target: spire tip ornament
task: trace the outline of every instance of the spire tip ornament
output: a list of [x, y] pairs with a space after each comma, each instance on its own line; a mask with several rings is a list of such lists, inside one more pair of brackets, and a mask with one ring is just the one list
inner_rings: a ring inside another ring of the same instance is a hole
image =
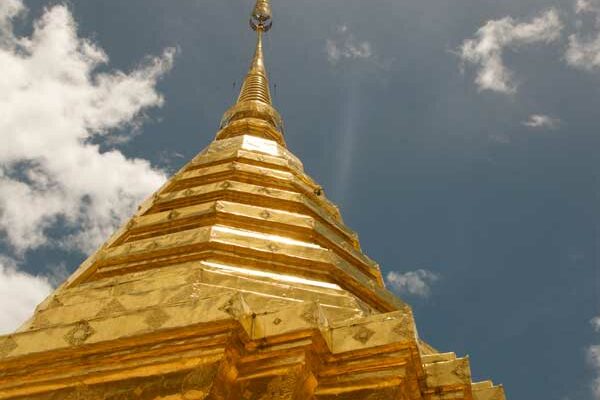
[[271, 8], [269, 0], [257, 0], [256, 4], [251, 15], [250, 21], [250, 25], [254, 31], [262, 30], [262, 32], [266, 32], [270, 30], [272, 26], [272, 19]]
[[275, 129], [268, 130], [268, 137], [284, 145], [283, 134], [283, 122], [280, 115], [273, 106], [269, 86], [269, 82], [264, 60], [262, 39], [264, 33], [269, 31], [272, 27], [272, 14], [269, 0], [257, 0], [250, 17], [250, 26], [257, 34], [256, 50], [248, 72], [243, 82], [236, 104], [226, 111], [221, 121], [221, 130], [217, 135], [217, 139], [223, 139], [243, 134], [242, 130], [230, 128], [230, 125], [235, 121], [245, 120], [248, 124], [252, 120], [261, 123], [266, 123]]

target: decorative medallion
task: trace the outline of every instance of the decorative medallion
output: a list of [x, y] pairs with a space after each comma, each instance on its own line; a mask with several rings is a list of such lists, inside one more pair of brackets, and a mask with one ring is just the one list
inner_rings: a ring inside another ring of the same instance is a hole
[[401, 322], [392, 329], [392, 332], [405, 339], [410, 337], [412, 335], [412, 331], [410, 326], [405, 322]]
[[194, 194], [194, 191], [192, 189], [188, 189], [184, 191], [184, 195], [186, 196], [190, 196]]
[[219, 186], [223, 189], [227, 189], [231, 187], [231, 183], [229, 181], [225, 181]]
[[18, 347], [18, 345], [16, 341], [11, 337], [13, 336], [8, 336], [0, 340], [0, 357], [5, 357], [7, 356]]
[[257, 191], [260, 193], [266, 194], [267, 195], [271, 194], [270, 190], [266, 187], [262, 187]]
[[49, 305], [49, 308], [58, 307], [63, 306], [63, 304], [59, 299], [57, 296], [54, 296], [51, 301]]
[[470, 375], [468, 367], [469, 366], [465, 363], [460, 363], [451, 373], [458, 377], [461, 381], [465, 382], [469, 382], [470, 380]]
[[283, 321], [279, 318], [277, 318], [273, 320], [273, 324], [276, 325], [278, 325]]
[[173, 210], [168, 214], [167, 218], [170, 220], [177, 218], [180, 214], [180, 213], [175, 210]]
[[361, 326], [356, 332], [353, 337], [355, 340], [363, 344], [366, 344], [375, 333], [374, 331], [364, 326]]
[[77, 322], [75, 326], [64, 336], [65, 341], [70, 344], [74, 346], [83, 344], [87, 339], [95, 333], [95, 331], [87, 321], [83, 320]]
[[166, 322], [170, 319], [170, 316], [165, 312], [159, 308], [155, 308], [147, 315], [144, 321], [148, 326], [154, 329], [158, 329]]
[[117, 299], [113, 299], [107, 304], [102, 307], [96, 315], [96, 317], [104, 317], [115, 314], [120, 313], [122, 313], [126, 311], [126, 309]]
[[39, 329], [47, 327], [52, 324], [50, 322], [45, 316], [41, 315], [36, 315], [34, 318], [33, 322], [30, 329]]
[[147, 245], [146, 249], [151, 250], [155, 249], [159, 247], [159, 245], [156, 241], [152, 241], [151, 243]]
[[267, 247], [271, 252], [276, 252], [280, 250], [279, 246], [278, 246], [274, 243], [269, 243]]
[[271, 213], [269, 211], [265, 210], [264, 210], [260, 213], [260, 217], [264, 219], [268, 219], [271, 218]]
[[411, 319], [411, 314], [407, 313], [402, 315], [398, 318], [398, 324], [391, 331], [399, 336], [403, 339], [409, 339], [414, 337], [413, 322], [412, 317]]
[[318, 323], [318, 318], [316, 314], [315, 306], [311, 306], [303, 312], [300, 316], [302, 319], [312, 325], [317, 325]]

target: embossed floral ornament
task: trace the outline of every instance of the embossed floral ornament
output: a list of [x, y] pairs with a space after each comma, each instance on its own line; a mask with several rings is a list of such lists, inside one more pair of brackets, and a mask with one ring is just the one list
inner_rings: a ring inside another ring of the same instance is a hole
[[356, 332], [353, 336], [353, 338], [363, 344], [366, 344], [369, 340], [375, 333], [374, 331], [370, 329], [363, 326], [361, 326]]
[[96, 332], [90, 325], [87, 321], [82, 320], [77, 323], [64, 337], [65, 341], [70, 344], [74, 346], [83, 344], [90, 337]]
[[0, 339], [0, 357], [5, 357], [18, 347], [18, 345], [14, 339], [10, 336], [7, 336], [7, 337]]
[[161, 327], [171, 318], [167, 313], [162, 310], [157, 308], [151, 311], [144, 320], [147, 325], [153, 329], [157, 329]]

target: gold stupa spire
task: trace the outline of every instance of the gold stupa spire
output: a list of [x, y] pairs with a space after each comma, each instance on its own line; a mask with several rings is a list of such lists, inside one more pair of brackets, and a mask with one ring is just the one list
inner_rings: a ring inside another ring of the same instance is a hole
[[271, 105], [272, 105], [269, 87], [269, 83], [264, 63], [262, 36], [263, 32], [262, 29], [257, 29], [257, 43], [254, 57], [251, 64], [249, 71], [243, 83], [237, 103], [240, 103], [250, 101], [259, 101]]
[[280, 115], [272, 105], [272, 100], [269, 88], [269, 82], [264, 60], [263, 47], [263, 36], [272, 26], [272, 15], [269, 0], [257, 0], [250, 19], [250, 27], [257, 33], [257, 39], [255, 53], [241, 88], [236, 104], [225, 113], [221, 122], [222, 131], [218, 132], [217, 139], [223, 139], [239, 135], [228, 128], [232, 122], [252, 118], [267, 122], [277, 133], [271, 132], [268, 138], [274, 139], [283, 144], [282, 127], [282, 121]]
[[267, 74], [264, 61], [262, 38], [264, 32], [266, 32], [272, 27], [271, 14], [271, 8], [268, 0], [258, 0], [251, 15], [250, 24], [251, 28], [257, 32], [257, 41], [255, 53], [248, 73], [245, 79], [237, 102], [257, 101], [272, 105]]
[[[385, 288], [379, 265], [362, 252], [357, 234], [345, 225], [338, 209], [305, 171], [302, 162], [284, 146], [278, 115], [270, 103], [260, 38], [271, 27], [269, 2], [258, 0], [250, 24], [258, 33], [258, 48], [238, 101], [225, 115], [224, 125], [213, 141], [137, 208], [137, 212], [36, 309], [30, 320], [14, 333], [0, 336], [0, 400], [376, 400], [505, 400], [504, 390], [490, 381], [472, 382], [469, 359], [452, 353], [440, 353], [419, 338], [411, 308]], [[374, 212], [365, 206], [364, 213]]]

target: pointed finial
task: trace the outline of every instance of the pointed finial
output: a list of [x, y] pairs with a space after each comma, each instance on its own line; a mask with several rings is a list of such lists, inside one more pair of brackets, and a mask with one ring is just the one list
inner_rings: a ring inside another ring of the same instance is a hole
[[271, 8], [269, 0], [256, 0], [250, 19], [250, 26], [257, 34], [256, 50], [248, 72], [241, 87], [240, 94], [235, 105], [225, 113], [221, 122], [222, 131], [217, 135], [217, 139], [234, 136], [225, 128], [235, 121], [250, 118], [267, 122], [277, 134], [269, 133], [269, 137], [283, 143], [282, 130], [282, 121], [279, 114], [272, 105], [269, 83], [264, 61], [262, 37], [267, 32], [272, 28], [272, 19]]
[[271, 19], [272, 15], [269, 0], [257, 0], [256, 4], [254, 8], [251, 16], [250, 23], [252, 29], [256, 31], [260, 29], [264, 32], [267, 32], [272, 27], [272, 23]]

